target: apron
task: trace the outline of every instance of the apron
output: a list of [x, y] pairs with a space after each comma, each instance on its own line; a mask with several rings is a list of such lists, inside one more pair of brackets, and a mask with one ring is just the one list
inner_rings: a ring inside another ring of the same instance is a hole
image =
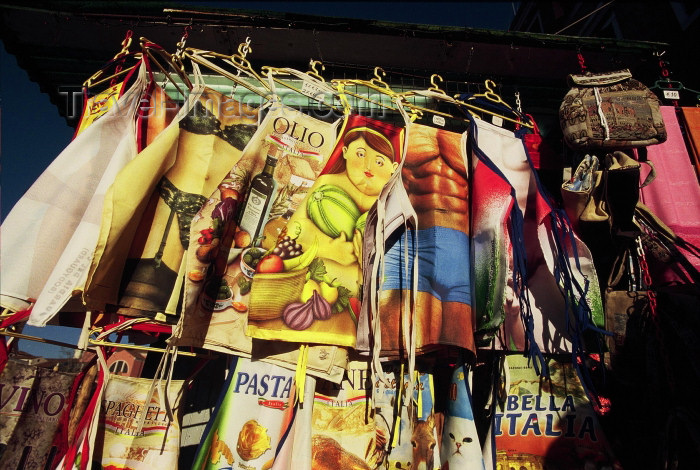
[[[388, 468], [418, 468], [433, 469], [440, 468], [440, 450], [437, 420], [434, 412], [435, 392], [432, 373], [415, 371], [412, 379], [402, 366], [395, 363], [387, 363], [382, 366], [386, 384], [376, 376], [373, 386], [376, 431], [377, 437], [383, 444], [381, 456]], [[402, 377], [402, 383], [397, 384], [398, 377]], [[412, 396], [411, 403], [406, 399]], [[413, 388], [408, 387], [413, 382]], [[401, 395], [397, 392], [401, 389]]]
[[427, 351], [441, 345], [456, 346], [474, 351], [472, 304], [470, 272], [469, 190], [466, 151], [467, 133], [460, 134], [424, 125], [409, 123], [407, 148], [402, 168], [402, 178], [411, 204], [417, 215], [417, 228], [388, 238], [384, 280], [379, 298], [379, 308], [382, 342], [382, 355], [396, 357], [402, 351], [401, 324], [401, 313], [413, 283], [413, 262], [404, 265], [403, 253], [407, 250], [410, 259], [414, 257], [414, 245], [417, 250], [418, 263], [417, 288], [413, 326], [416, 330], [416, 352]]
[[136, 154], [134, 123], [135, 113], [146, 84], [145, 66], [141, 63], [136, 81], [107, 113], [88, 127], [67, 146], [40, 176], [13, 208], [2, 225], [1, 267], [2, 289], [0, 299], [2, 306], [16, 311], [25, 308], [29, 302], [37, 301], [28, 324], [43, 327], [64, 305], [76, 289], [81, 288], [95, 248], [103, 202], [107, 189], [117, 174]]
[[493, 419], [493, 436], [495, 440], [495, 456], [496, 468], [521, 468], [560, 468], [573, 469], [596, 468], [617, 468], [616, 461], [596, 414], [569, 359], [547, 358], [550, 380], [542, 381], [525, 356], [515, 354], [506, 356], [505, 377], [505, 388], [507, 395], [501, 406], [496, 408]]
[[[296, 405], [296, 388], [294, 384], [294, 372], [273, 365], [234, 356], [228, 380], [224, 387], [219, 401], [198, 449], [192, 468], [204, 470], [212, 470], [224, 468], [248, 468], [252, 470], [268, 469], [272, 467], [290, 435], [295, 423], [295, 416], [299, 411]], [[306, 378], [307, 382], [313, 391], [313, 378]]]
[[573, 234], [565, 219], [548, 201], [532, 168], [522, 141], [509, 131], [474, 118], [473, 135], [475, 152], [482, 161], [488, 162], [501, 173], [513, 188], [513, 195], [519, 214], [511, 212], [512, 270], [520, 279], [513, 278], [513, 287], [506, 286], [506, 313], [500, 334], [496, 338], [496, 347], [500, 349], [526, 351], [532, 357], [538, 357], [539, 364], [545, 366], [540, 350], [552, 353], [570, 352], [580, 354], [583, 347], [583, 331], [590, 329], [599, 332], [604, 320], [599, 284], [589, 249]]
[[196, 84], [176, 119], [118, 176], [110, 190], [106, 202], [99, 244], [91, 269], [86, 298], [88, 304], [98, 309], [106, 304], [116, 304], [118, 313], [131, 316], [145, 316], [172, 323], [177, 321], [177, 310], [184, 274], [177, 275], [184, 268], [183, 257], [189, 243], [191, 220], [236, 161], [256, 128], [257, 112], [214, 91]]
[[[269, 150], [279, 148], [284, 150], [275, 167], [274, 177], [278, 186], [263, 233], [262, 248], [268, 250], [276, 246], [279, 238], [292, 233], [286, 227], [290, 216], [298, 207], [325, 164], [335, 141], [337, 128], [340, 122], [326, 123], [285, 106], [273, 104], [243, 154], [194, 218], [191, 229], [191, 244], [186, 255], [186, 272], [183, 309], [184, 313], [173, 333], [173, 343], [182, 346], [195, 346], [254, 358], [289, 368], [295, 368], [299, 358], [299, 345], [281, 345], [266, 341], [254, 342], [245, 332], [246, 319], [266, 319], [280, 314], [275, 305], [286, 292], [296, 295], [294, 288], [305, 275], [304, 269], [294, 269], [295, 259], [288, 259], [289, 270], [282, 273], [253, 273], [244, 270], [244, 254], [252, 240], [238, 228], [236, 215], [241, 211], [249, 179], [262, 170]], [[336, 382], [341, 380], [347, 361], [347, 350], [333, 346], [311, 346], [308, 350], [308, 373]]]
[[[174, 332], [179, 345], [194, 344], [226, 351], [251, 353], [251, 339], [245, 335], [246, 320], [264, 320], [280, 314], [273, 303], [278, 302], [284, 293], [296, 294], [294, 287], [303, 282], [305, 270], [292, 265], [294, 256], [290, 257], [280, 273], [255, 273], [245, 262], [244, 252], [269, 250], [277, 245], [281, 233], [293, 236], [286, 224], [321, 171], [334, 144], [338, 122], [325, 123], [285, 106], [276, 104], [270, 109], [238, 161], [228, 172], [194, 218], [191, 229], [192, 242], [186, 255], [186, 277], [182, 320]], [[283, 153], [277, 160], [273, 175], [277, 186], [265, 226], [261, 248], [251, 248], [253, 241], [248, 233], [239, 228], [237, 221], [250, 180], [264, 168], [267, 154], [282, 149]], [[302, 247], [305, 254], [312, 249], [311, 244]]]
[[[401, 152], [403, 129], [362, 116], [350, 115], [325, 168], [287, 223], [288, 233], [294, 233], [298, 242], [307, 249], [304, 260], [297, 269], [301, 276], [296, 285], [274, 288], [258, 281], [294, 276], [286, 273], [255, 276], [252, 283], [247, 333], [254, 338], [326, 344], [350, 347], [355, 346], [361, 280], [363, 235], [367, 213], [376, 200], [379, 193], [397, 167]], [[275, 296], [276, 304], [270, 308], [259, 304], [258, 300], [271, 300]]]
[[[648, 185], [640, 188], [640, 201], [679, 236], [692, 245], [700, 246], [700, 186], [694, 173], [688, 152], [678, 120], [675, 107], [670, 106], [662, 106], [661, 111], [668, 134], [667, 140], [661, 144], [649, 146], [647, 150], [647, 158], [654, 163], [657, 171], [657, 177]], [[700, 258], [696, 256], [688, 256], [689, 261], [693, 264], [695, 268], [700, 270]], [[640, 176], [645, 179], [646, 174]], [[690, 137], [694, 136], [691, 130]]]
[[[177, 468], [180, 447], [181, 405], [185, 380], [173, 380], [168, 382], [166, 387], [157, 387], [147, 403], [149, 392], [153, 379], [111, 375], [105, 388], [95, 443], [94, 461], [99, 462], [102, 468], [129, 468], [134, 469]], [[167, 400], [173, 412], [174, 421], [170, 419], [164, 405], [166, 399], [159, 394], [168, 394]], [[141, 427], [139, 422], [145, 412], [145, 418]]]
[[16, 360], [10, 360], [0, 375], [0, 388], [2, 395], [0, 402], [0, 455], [4, 468], [23, 468], [30, 469], [53, 468], [51, 464], [61, 451], [57, 445], [61, 443], [57, 438], [63, 426], [67, 424], [67, 415], [71, 410], [73, 397], [71, 391], [74, 382], [78, 374], [53, 371], [42, 367], [30, 366]]
[[471, 370], [465, 365], [457, 365], [452, 371], [441, 441], [440, 450], [441, 469], [445, 470], [466, 468], [485, 469], [481, 447], [473, 412], [471, 390]]

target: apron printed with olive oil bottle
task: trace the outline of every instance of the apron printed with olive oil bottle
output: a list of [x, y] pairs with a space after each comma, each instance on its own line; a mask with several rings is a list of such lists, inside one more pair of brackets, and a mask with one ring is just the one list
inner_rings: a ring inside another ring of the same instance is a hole
[[[251, 353], [252, 341], [245, 333], [246, 320], [261, 320], [280, 315], [279, 301], [289, 295], [295, 295], [301, 287], [315, 249], [314, 244], [299, 244], [294, 232], [287, 223], [324, 167], [333, 147], [340, 121], [326, 123], [281, 104], [270, 109], [238, 161], [231, 169], [192, 220], [190, 235], [191, 242], [186, 257], [184, 312], [173, 336], [178, 345], [198, 346], [223, 352]], [[274, 159], [273, 179], [275, 188], [269, 199], [266, 220], [259, 221], [257, 232], [240, 220], [256, 196], [246, 196], [255, 176], [263, 172], [270, 158]], [[347, 354], [326, 346], [322, 355], [309, 350], [310, 372], [328, 362], [347, 362]]]

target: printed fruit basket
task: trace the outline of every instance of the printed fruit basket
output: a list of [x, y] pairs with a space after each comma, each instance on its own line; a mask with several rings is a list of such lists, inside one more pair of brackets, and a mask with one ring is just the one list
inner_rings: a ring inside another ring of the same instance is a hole
[[285, 306], [293, 302], [297, 301], [305, 283], [308, 268], [301, 269], [278, 273], [256, 273], [252, 282], [250, 297], [248, 319], [253, 320], [268, 320], [280, 318]]

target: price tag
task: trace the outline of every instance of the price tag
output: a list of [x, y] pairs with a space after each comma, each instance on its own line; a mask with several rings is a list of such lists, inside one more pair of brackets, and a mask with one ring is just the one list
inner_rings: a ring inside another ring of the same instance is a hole
[[680, 99], [679, 93], [678, 90], [663, 90], [663, 92], [664, 98], [669, 99], [676, 100]]
[[313, 83], [307, 81], [303, 81], [301, 90], [302, 94], [303, 94], [311, 98], [318, 99], [323, 99], [323, 95], [327, 92], [321, 87]]
[[433, 115], [433, 116], [432, 120], [434, 124], [441, 126], [444, 126], [446, 122], [444, 117], [437, 115]]
[[497, 116], [493, 115], [495, 116], [492, 116], [492, 123], [497, 126], [502, 127], [503, 123], [503, 119], [501, 117]]

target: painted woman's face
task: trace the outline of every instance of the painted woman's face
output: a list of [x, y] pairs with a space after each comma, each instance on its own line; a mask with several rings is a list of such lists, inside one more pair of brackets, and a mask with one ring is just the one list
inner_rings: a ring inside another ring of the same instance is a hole
[[344, 156], [346, 160], [346, 169], [348, 177], [354, 186], [361, 192], [370, 196], [378, 196], [382, 188], [388, 181], [398, 165], [385, 155], [378, 152], [370, 147], [366, 142], [364, 138], [360, 137], [353, 141], [348, 146], [343, 148]]

